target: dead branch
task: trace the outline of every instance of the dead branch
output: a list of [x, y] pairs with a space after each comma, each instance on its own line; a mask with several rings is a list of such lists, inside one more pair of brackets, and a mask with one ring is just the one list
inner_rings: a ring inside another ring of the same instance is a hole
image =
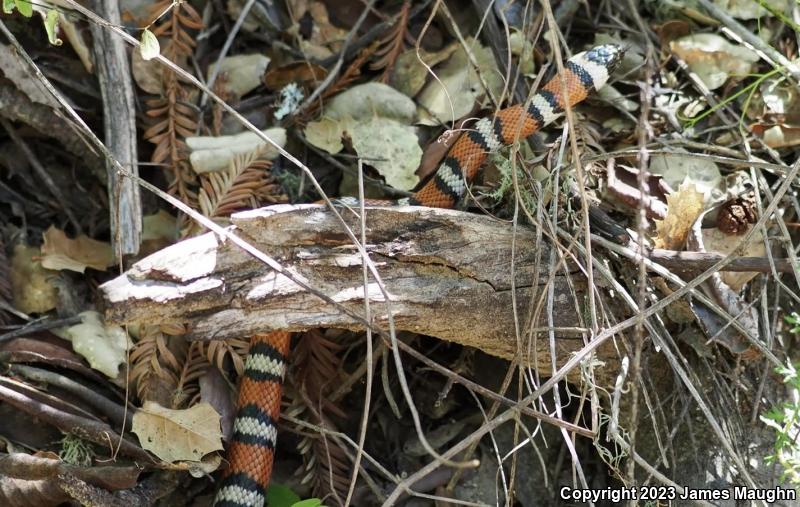
[[[676, 251], [671, 250], [653, 249], [648, 254], [649, 258], [667, 268], [681, 272], [692, 271], [703, 271], [709, 268], [727, 256], [721, 253], [711, 252]], [[784, 273], [791, 273], [795, 268], [789, 258], [773, 258], [772, 263], [768, 257], [736, 257], [723, 267], [722, 271], [743, 272], [754, 272], [771, 273], [772, 271]]]
[[[124, 42], [98, 24], [90, 24], [93, 39], [98, 78], [103, 102], [105, 141], [111, 153], [134, 174], [138, 176], [138, 161], [135, 115], [135, 96], [129, 62]], [[131, 179], [121, 177], [109, 160], [107, 164], [111, 235], [112, 243], [116, 246], [119, 237], [119, 249], [115, 248], [114, 252], [120, 252], [124, 255], [137, 253], [141, 242], [142, 214], [139, 187]], [[97, 12], [112, 23], [121, 24], [119, 2], [108, 0], [96, 0], [92, 3]]]
[[[545, 297], [548, 277], [553, 276], [556, 303], [553, 318], [558, 344], [557, 357], [560, 364], [585, 344], [579, 333], [586, 282], [573, 266], [553, 275], [542, 265], [536, 270], [537, 259], [549, 259], [549, 248], [535, 242], [534, 230], [518, 226], [514, 247], [514, 227], [489, 217], [450, 210], [406, 207], [402, 208], [372, 208], [367, 211], [367, 249], [382, 278], [398, 330], [408, 330], [475, 347], [498, 357], [514, 358], [518, 350], [533, 363], [551, 369], [546, 335], [541, 332], [547, 325], [547, 317], [542, 312], [531, 326], [531, 300]], [[108, 320], [120, 323], [189, 323], [192, 339], [225, 339], [278, 329], [300, 331], [318, 327], [364, 328], [352, 315], [363, 314], [361, 258], [330, 211], [322, 207], [278, 205], [235, 215], [233, 231], [281, 262], [286, 270], [338, 303], [334, 306], [303, 289], [283, 275], [277, 274], [234, 246], [209, 233], [169, 247], [135, 264], [128, 272], [100, 287]], [[388, 308], [378, 282], [372, 280], [368, 289], [376, 324], [386, 329]], [[512, 290], [516, 290], [518, 316], [523, 338], [517, 341], [512, 310]], [[350, 209], [342, 213], [351, 228], [358, 230], [358, 219]], [[529, 345], [526, 338], [531, 327], [539, 329]], [[600, 354], [615, 361], [616, 353], [610, 348]], [[515, 249], [514, 278], [512, 274], [511, 252]]]

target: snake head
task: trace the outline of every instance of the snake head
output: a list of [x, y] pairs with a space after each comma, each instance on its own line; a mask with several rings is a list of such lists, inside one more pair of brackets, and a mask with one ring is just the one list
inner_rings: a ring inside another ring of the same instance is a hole
[[587, 72], [591, 78], [591, 88], [596, 90], [600, 88], [607, 82], [610, 75], [619, 65], [625, 52], [624, 48], [615, 44], [605, 44], [594, 47], [587, 51], [575, 55], [570, 61]]
[[625, 52], [624, 48], [615, 44], [605, 44], [591, 48], [585, 54], [586, 59], [603, 66], [609, 70], [609, 73], [613, 72], [620, 63]]

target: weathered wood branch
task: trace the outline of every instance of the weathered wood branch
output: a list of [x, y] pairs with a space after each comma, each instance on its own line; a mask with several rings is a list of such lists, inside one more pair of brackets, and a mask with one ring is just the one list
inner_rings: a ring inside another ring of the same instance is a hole
[[[367, 211], [367, 249], [389, 297], [396, 327], [471, 346], [500, 357], [513, 358], [519, 350], [527, 363], [550, 367], [546, 307], [547, 283], [553, 283], [555, 301], [551, 324], [555, 328], [558, 364], [585, 344], [576, 328], [580, 328], [587, 281], [574, 265], [564, 264], [553, 274], [547, 266], [550, 250], [545, 244], [537, 244], [534, 230], [504, 223], [485, 216], [449, 210], [407, 207], [403, 208], [372, 208]], [[279, 261], [285, 270], [338, 303], [331, 305], [212, 233], [178, 243], [140, 261], [121, 276], [101, 286], [107, 318], [118, 323], [189, 323], [193, 339], [223, 339], [279, 329], [299, 331], [317, 327], [363, 328], [362, 323], [342, 310], [363, 316], [363, 288], [361, 258], [332, 213], [323, 207], [282, 205], [235, 215], [231, 230]], [[388, 306], [376, 280], [370, 278], [368, 288], [374, 324], [386, 328]], [[341, 210], [346, 222], [358, 235], [359, 221], [352, 211]], [[515, 291], [521, 339], [516, 338], [511, 292]], [[616, 354], [611, 347], [600, 352], [602, 358], [615, 360]], [[512, 265], [511, 252], [516, 251]]]
[[[103, 102], [105, 142], [111, 154], [133, 175], [138, 176], [138, 161], [136, 126], [136, 105], [132, 74], [129, 65], [130, 58], [123, 40], [99, 24], [93, 22], [90, 26], [99, 83]], [[110, 159], [106, 164], [108, 176], [108, 187], [111, 233], [113, 252], [128, 255], [138, 253], [141, 241], [142, 223], [141, 199], [139, 187], [133, 180], [118, 173]], [[117, 26], [122, 23], [119, 2], [115, 0], [93, 0], [93, 6], [96, 13]], [[118, 237], [120, 244], [117, 249]]]

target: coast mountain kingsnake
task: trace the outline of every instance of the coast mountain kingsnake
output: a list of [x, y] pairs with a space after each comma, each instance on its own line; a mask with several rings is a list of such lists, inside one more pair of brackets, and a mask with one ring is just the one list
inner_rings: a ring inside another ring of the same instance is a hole
[[[565, 107], [574, 105], [585, 99], [590, 92], [603, 86], [622, 58], [623, 48], [607, 43], [571, 57], [564, 65], [564, 75], [552, 77], [525, 105], [513, 105], [498, 112], [495, 116], [477, 121], [472, 128], [459, 137], [432, 178], [413, 196], [384, 204], [451, 208], [459, 201], [489, 153], [527, 137], [555, 120], [564, 113]], [[290, 333], [281, 331], [253, 335], [240, 385], [233, 433], [228, 452], [229, 466], [213, 505], [221, 507], [263, 506], [273, 463], [283, 380], [290, 343]]]

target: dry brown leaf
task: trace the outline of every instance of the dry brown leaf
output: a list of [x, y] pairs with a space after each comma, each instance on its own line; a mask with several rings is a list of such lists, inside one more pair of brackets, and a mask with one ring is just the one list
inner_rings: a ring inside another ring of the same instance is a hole
[[371, 70], [378, 70], [383, 69], [383, 74], [377, 79], [384, 83], [388, 83], [396, 61], [403, 49], [406, 40], [412, 36], [408, 32], [408, 23], [411, 1], [405, 0], [398, 14], [394, 17], [393, 26], [387, 32], [385, 36], [380, 39], [381, 45], [374, 55], [378, 58], [372, 62], [370, 66]]
[[699, 33], [680, 38], [670, 42], [670, 49], [684, 60], [710, 90], [721, 87], [729, 77], [746, 77], [751, 71], [752, 65], [760, 59], [754, 52], [742, 46], [731, 44], [724, 38], [718, 35], [710, 33]]
[[654, 241], [655, 247], [664, 249], [677, 250], [682, 249], [692, 226], [703, 210], [704, 193], [698, 192], [694, 184], [682, 185], [677, 192], [667, 196], [667, 213], [664, 220], [656, 220], [656, 226], [657, 236]]
[[[263, 141], [261, 137], [252, 132], [245, 131], [234, 135], [218, 136], [198, 136], [186, 138], [185, 142], [191, 151], [190, 160], [193, 170], [198, 174], [202, 174], [215, 171], [224, 171], [237, 155], [243, 155], [259, 151], [261, 158], [269, 160], [279, 157], [279, 151], [273, 146]], [[262, 133], [277, 145], [283, 147], [286, 143], [286, 129], [279, 127], [262, 130]]]
[[61, 488], [55, 478], [49, 478], [38, 480], [29, 480], [2, 475], [0, 479], [0, 505], [11, 507], [36, 507], [56, 505], [61, 505], [71, 500], [70, 496]]
[[638, 169], [619, 164], [610, 164], [607, 169], [607, 180], [604, 200], [610, 203], [624, 205], [634, 209], [643, 206], [647, 217], [651, 219], [662, 219], [666, 216], [667, 208], [665, 202], [667, 193], [671, 191], [661, 177], [649, 172], [645, 180], [643, 189], [639, 190], [638, 175]]
[[751, 128], [753, 132], [760, 136], [766, 145], [772, 148], [783, 148], [800, 144], [800, 127], [785, 124], [769, 126], [761, 124], [754, 124]]
[[503, 81], [494, 56], [491, 51], [472, 38], [466, 40], [466, 46], [472, 54], [480, 72], [480, 77], [472, 64], [472, 60], [463, 47], [459, 47], [450, 57], [445, 64], [436, 70], [439, 80], [429, 82], [416, 98], [422, 109], [420, 124], [427, 125], [451, 124], [471, 111], [479, 98], [485, 96], [487, 92], [484, 88], [484, 81], [493, 97], [499, 97], [503, 88]]
[[[315, 0], [307, 5], [307, 11], [314, 23], [310, 38], [306, 40], [301, 38], [299, 42], [301, 51], [312, 59], [324, 59], [340, 51], [342, 44], [347, 37], [348, 31], [336, 26], [331, 23], [326, 4]], [[305, 12], [299, 9], [295, 14], [299, 19]]]
[[410, 97], [414, 97], [424, 86], [430, 76], [429, 67], [433, 67], [446, 60], [460, 47], [456, 41], [437, 52], [429, 52], [421, 48], [418, 55], [416, 48], [409, 49], [398, 56], [390, 81], [392, 86]]
[[163, 88], [162, 65], [156, 60], [144, 60], [141, 55], [141, 51], [131, 51], [131, 71], [135, 82], [141, 89], [150, 94], [157, 95], [163, 93]]
[[144, 406], [133, 415], [132, 432], [137, 435], [143, 448], [151, 452], [166, 462], [184, 461], [200, 461], [203, 456], [211, 452], [223, 449], [219, 416], [210, 404], [204, 402], [184, 410], [173, 410], [165, 408], [153, 402], [145, 402]]
[[[692, 306], [698, 318], [698, 323], [708, 338], [722, 345], [735, 354], [741, 354], [747, 351], [749, 346], [746, 336], [757, 337], [759, 332], [759, 318], [755, 307], [738, 294], [739, 288], [732, 287], [723, 278], [723, 272], [714, 272], [702, 285], [703, 291], [713, 299], [729, 315], [719, 315], [700, 302], [693, 301]], [[688, 238], [688, 247], [698, 252], [725, 251], [730, 254], [741, 240], [740, 236], [730, 235], [726, 239], [719, 236], [720, 230], [715, 228], [716, 233], [700, 229], [706, 211], [695, 223]], [[735, 320], [743, 331], [743, 333], [730, 324]], [[746, 245], [735, 253], [748, 249], [750, 245]], [[763, 243], [763, 238], [759, 238], [759, 242]], [[732, 273], [737, 276], [743, 273]]]
[[[767, 254], [762, 232], [757, 230], [746, 245], [739, 250], [735, 249], [741, 240], [741, 236], [723, 233], [717, 227], [702, 229], [703, 243], [707, 252], [716, 252], [728, 255], [736, 252], [735, 256], [756, 257], [763, 257]], [[727, 271], [720, 273], [722, 281], [728, 285], [737, 295], [746, 283], [758, 275], [758, 272], [731, 272]], [[743, 234], [751, 229], [753, 225], [749, 225], [747, 229]]]
[[52, 226], [43, 235], [44, 243], [41, 248], [42, 258], [42, 266], [48, 269], [57, 270], [65, 269], [83, 273], [87, 267], [102, 271], [113, 264], [113, 256], [111, 244], [98, 241], [82, 235], [75, 239], [71, 239], [62, 231]]
[[269, 57], [258, 53], [251, 53], [226, 57], [217, 63], [209, 66], [208, 71], [209, 79], [216, 66], [219, 66], [217, 70], [220, 75], [225, 74], [227, 78], [224, 83], [224, 89], [226, 93], [238, 98], [242, 97], [259, 86], [262, 82], [262, 78], [271, 60]]
[[49, 280], [55, 273], [44, 269], [41, 262], [37, 258], [40, 252], [38, 248], [19, 244], [15, 246], [11, 262], [10, 276], [12, 291], [13, 304], [16, 309], [25, 313], [42, 313], [55, 308], [57, 301], [57, 291], [54, 285]]
[[327, 69], [314, 63], [302, 61], [286, 64], [274, 69], [267, 71], [264, 77], [264, 84], [271, 90], [279, 90], [285, 86], [293, 82], [304, 84], [313, 84], [321, 82], [327, 75]]

